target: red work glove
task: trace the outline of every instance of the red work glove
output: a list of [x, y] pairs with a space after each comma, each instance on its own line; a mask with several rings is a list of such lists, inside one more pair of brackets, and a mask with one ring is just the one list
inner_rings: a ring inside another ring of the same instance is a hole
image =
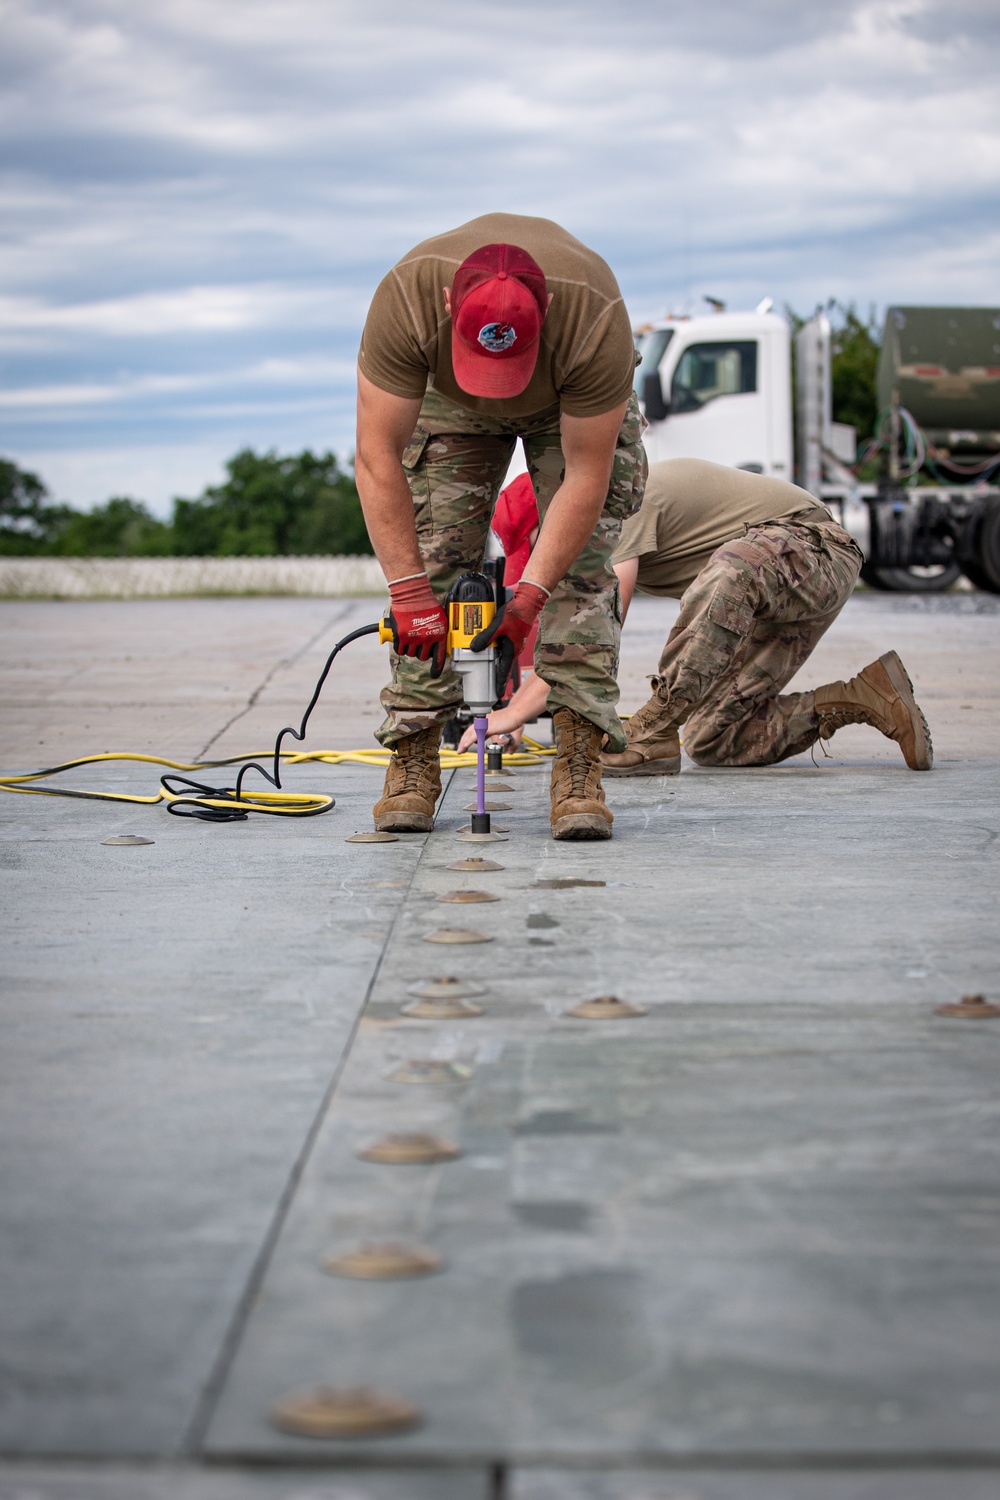
[[427, 575], [423, 573], [389, 583], [390, 605], [389, 621], [393, 632], [393, 646], [399, 655], [432, 662], [430, 677], [438, 678], [443, 669], [447, 649], [448, 617], [432, 590]]
[[488, 627], [477, 634], [470, 644], [472, 651], [481, 651], [491, 644], [495, 644], [498, 650], [497, 681], [497, 698], [501, 699], [511, 670], [537, 618], [550, 597], [549, 592], [541, 586], [522, 580], [517, 586], [513, 596], [496, 614]]

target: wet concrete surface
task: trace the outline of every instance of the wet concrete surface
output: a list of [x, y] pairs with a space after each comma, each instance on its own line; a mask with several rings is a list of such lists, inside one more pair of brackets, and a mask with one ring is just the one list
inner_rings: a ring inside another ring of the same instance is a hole
[[[473, 878], [449, 873], [472, 775], [450, 777], [435, 833], [370, 847], [342, 841], [368, 821], [381, 776], [370, 766], [299, 766], [288, 785], [336, 793], [332, 815], [214, 827], [113, 804], [6, 796], [0, 806], [5, 889], [3, 1148], [0, 1500], [229, 1499], [237, 1494], [277, 1500], [564, 1500], [933, 1500], [980, 1500], [1000, 1485], [996, 1028], [934, 1016], [934, 1005], [976, 988], [996, 995], [999, 602], [972, 594], [931, 601], [857, 596], [805, 669], [803, 682], [846, 676], [892, 644], [904, 655], [934, 729], [939, 769], [913, 776], [890, 743], [860, 727], [837, 734], [832, 759], [611, 784], [616, 836], [609, 845], [554, 845], [547, 835], [547, 766], [516, 770], [508, 841], [487, 850], [505, 869]], [[244, 600], [3, 606], [1, 679], [16, 708], [1, 732], [7, 769], [98, 749], [258, 751], [301, 709], [333, 640], [377, 612], [377, 601]], [[292, 1438], [270, 1423], [276, 1401], [320, 1383], [382, 1386], [417, 1401], [424, 1425], [379, 1442]], [[344, 749], [369, 742], [384, 655], [365, 640], [345, 662], [311, 742]], [[387, 1237], [421, 1238], [445, 1255], [443, 1274], [413, 1282], [359, 1283], [323, 1273], [330, 1249]], [[430, 1023], [400, 1016], [409, 983], [445, 971], [474, 976], [487, 990], [482, 1018]], [[371, 1164], [355, 1153], [386, 1131], [434, 1130], [462, 1146], [459, 1160], [415, 1168]], [[624, 708], [638, 704], [672, 610], [641, 599], [626, 632]], [[637, 1002], [648, 1015], [604, 1024], [565, 1017], [569, 1005], [607, 991]], [[76, 773], [74, 784], [152, 792], [155, 767], [110, 765]], [[389, 1082], [400, 1061], [462, 1061], [470, 1076], [431, 1086]], [[419, 938], [442, 925], [474, 926], [493, 943], [433, 948]], [[500, 901], [454, 909], [435, 896], [485, 882]], [[103, 838], [143, 832], [154, 845], [114, 849]]]

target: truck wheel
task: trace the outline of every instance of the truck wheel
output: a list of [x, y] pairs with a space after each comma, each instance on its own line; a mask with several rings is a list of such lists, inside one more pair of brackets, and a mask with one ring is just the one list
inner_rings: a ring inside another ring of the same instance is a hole
[[994, 583], [981, 565], [976, 561], [969, 559], [961, 564], [964, 575], [974, 588], [980, 591], [995, 593], [1000, 593], [1000, 586]]
[[865, 563], [861, 569], [861, 579], [872, 588], [883, 591], [918, 593], [938, 593], [951, 588], [961, 575], [962, 570], [956, 562], [928, 567], [878, 567]]
[[975, 588], [986, 592], [1000, 593], [1000, 505], [991, 499], [980, 512], [974, 514], [959, 541], [957, 555], [962, 571]]
[[977, 561], [987, 582], [983, 585], [991, 592], [1000, 593], [1000, 500], [994, 498], [989, 500], [984, 510], [978, 533]]

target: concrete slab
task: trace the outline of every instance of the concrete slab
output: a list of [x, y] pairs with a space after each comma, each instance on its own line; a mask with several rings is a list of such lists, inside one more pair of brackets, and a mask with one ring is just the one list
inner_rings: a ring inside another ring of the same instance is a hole
[[488, 1475], [480, 1471], [431, 1470], [426, 1472], [356, 1471], [313, 1473], [301, 1469], [278, 1471], [241, 1468], [219, 1471], [188, 1465], [61, 1465], [0, 1465], [0, 1500], [494, 1500]]
[[1000, 1476], [996, 1470], [965, 1471], [960, 1469], [912, 1470], [855, 1470], [839, 1473], [826, 1473], [797, 1469], [790, 1471], [672, 1471], [668, 1473], [633, 1470], [625, 1473], [597, 1474], [580, 1471], [517, 1471], [512, 1477], [508, 1500], [946, 1500], [995, 1500]]
[[[997, 840], [987, 808], [1000, 790], [1000, 766], [955, 767], [930, 777], [895, 768], [814, 769], [808, 765], [615, 785], [616, 837], [611, 846], [554, 846], [547, 836], [545, 769], [519, 771], [508, 843], [495, 846], [497, 903], [463, 908], [463, 923], [494, 937], [496, 945], [430, 950], [421, 937], [443, 920], [434, 896], [456, 882], [447, 868], [465, 787], [456, 777], [422, 854], [362, 1024], [221, 1397], [206, 1449], [216, 1458], [312, 1459], [345, 1445], [283, 1436], [268, 1421], [276, 1400], [313, 1384], [376, 1384], [414, 1399], [426, 1413], [421, 1430], [350, 1451], [434, 1461], [457, 1457], [542, 1462], [752, 1454], [798, 1458], [998, 1453], [1000, 1322], [995, 1074], [1000, 1030], [934, 1017], [933, 1004], [994, 980]], [[325, 1277], [318, 1267], [331, 1246], [386, 1236], [430, 1240], [449, 1262], [445, 1274], [419, 1283], [358, 1284]], [[487, 1016], [466, 1022], [415, 1023], [398, 1015], [410, 981], [442, 970], [488, 985]], [[427, 1168], [379, 1167], [356, 1157], [364, 1143], [390, 1130], [435, 1131], [462, 1144], [461, 1160]], [[403, 1057], [454, 1057], [475, 1068], [468, 1084], [403, 1089], [388, 1077]], [[611, 989], [650, 1009], [641, 1020], [586, 1024], [563, 1015], [574, 1002]], [[539, 889], [538, 880], [568, 875], [609, 881], [605, 888]]]
[[[6, 706], [0, 741], [3, 768], [49, 765], [83, 754], [128, 750], [194, 759], [210, 750], [221, 755], [268, 748], [282, 724], [301, 717], [327, 653], [342, 635], [378, 617], [383, 600], [251, 599], [0, 602], [0, 695]], [[312, 744], [371, 744], [371, 730], [380, 721], [376, 688], [386, 665], [386, 649], [365, 641], [338, 657], [336, 681], [317, 709]]]
[[[51, 764], [78, 754], [125, 748], [194, 758], [208, 746], [224, 754], [267, 748], [281, 724], [299, 718], [328, 650], [341, 635], [377, 617], [384, 600], [378, 598], [354, 600], [256, 598], [116, 601], [0, 602], [0, 696], [6, 708], [0, 731], [0, 762], [6, 769]], [[850, 675], [890, 647], [900, 649], [928, 712], [940, 757], [992, 755], [1000, 734], [1000, 640], [996, 627], [1000, 598], [971, 592], [923, 597], [857, 592], [791, 686], [801, 688]], [[377, 697], [385, 672], [385, 649], [365, 640], [339, 657], [335, 677], [316, 711], [310, 744], [346, 748], [368, 744], [380, 718]], [[648, 695], [647, 681], [678, 608], [673, 601], [636, 598], [623, 636], [621, 674], [623, 712], [636, 708]], [[861, 727], [841, 730], [832, 746], [836, 759], [865, 758], [892, 764], [897, 751]]]
[[[4, 1256], [0, 1264], [0, 1345], [5, 1373], [0, 1443], [7, 1452], [166, 1453], [178, 1450], [207, 1382], [337, 1067], [420, 847], [395, 845], [390, 887], [382, 848], [344, 845], [344, 833], [367, 824], [374, 771], [339, 776], [336, 813], [296, 823], [276, 819], [219, 827], [99, 803], [7, 798], [1, 846], [10, 923], [2, 961], [5, 1029], [0, 1100]], [[156, 840], [150, 847], [105, 847], [104, 837], [137, 830]], [[146, 778], [138, 767], [105, 772], [107, 784], [137, 789]], [[296, 774], [329, 787], [332, 771], [311, 766]]]
[[[344, 834], [366, 826], [381, 774], [367, 767], [298, 767], [288, 783], [337, 793], [338, 810], [326, 818], [215, 828], [103, 803], [0, 799], [8, 925], [0, 1096], [5, 1252], [0, 1268], [1, 1450], [14, 1454], [110, 1457], [190, 1454], [208, 1425], [208, 1468], [0, 1467], [3, 1483], [34, 1475], [32, 1494], [224, 1500], [231, 1496], [479, 1500], [491, 1464], [513, 1462], [505, 1500], [536, 1500], [532, 1484], [602, 1500], [727, 1500], [866, 1500], [932, 1496], [933, 1465], [994, 1462], [997, 1419], [995, 1056], [1000, 1029], [932, 1017], [933, 1005], [973, 987], [995, 992], [1000, 601], [975, 595], [918, 600], [857, 594], [796, 685], [849, 675], [891, 645], [901, 651], [932, 721], [940, 769], [927, 778], [907, 773], [894, 746], [862, 727], [837, 734], [832, 760], [608, 787], [617, 822], [611, 846], [554, 846], [547, 836], [546, 769], [518, 772], [494, 905], [461, 909], [497, 941], [474, 949], [429, 947], [420, 934], [456, 914], [432, 898], [461, 880], [443, 866], [469, 849], [450, 840], [471, 790], [465, 772], [449, 788], [439, 833], [386, 846], [345, 846]], [[0, 605], [0, 689], [14, 706], [0, 727], [5, 769], [119, 746], [185, 756], [265, 749], [282, 723], [296, 722], [332, 641], [377, 613], [378, 601], [252, 600]], [[283, 1439], [268, 1423], [274, 1401], [312, 1381], [362, 1378], [413, 1394], [427, 1414], [417, 1434], [370, 1445]], [[339, 1283], [318, 1268], [330, 1246], [405, 1230], [441, 1245], [445, 1274], [410, 1285]], [[370, 744], [385, 653], [366, 641], [344, 656], [309, 743], [344, 748]], [[406, 982], [458, 964], [490, 987], [485, 1018], [456, 1025], [401, 1020]], [[354, 1159], [353, 1147], [390, 1127], [442, 1129], [462, 1142], [463, 1159], [434, 1169], [377, 1168]], [[623, 708], [642, 702], [674, 606], [640, 599], [623, 644]], [[563, 1020], [566, 1004], [610, 988], [650, 1007], [649, 1019], [606, 1026]], [[427, 1053], [470, 1063], [472, 1079], [440, 1089], [389, 1083], [394, 1063]], [[78, 772], [77, 784], [155, 791], [157, 770], [127, 765]], [[949, 1469], [947, 1495], [979, 1500], [981, 1474]], [[537, 880], [566, 875], [607, 881], [602, 888], [536, 889]], [[105, 848], [109, 833], [152, 831], [153, 847]]]

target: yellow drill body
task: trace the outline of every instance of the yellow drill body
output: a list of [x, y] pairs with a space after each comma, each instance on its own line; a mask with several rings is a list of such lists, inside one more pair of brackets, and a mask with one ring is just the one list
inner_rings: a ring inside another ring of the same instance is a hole
[[[496, 649], [492, 645], [479, 652], [471, 651], [472, 640], [491, 623], [496, 613], [496, 605], [493, 599], [472, 601], [452, 600], [447, 603], [449, 623], [447, 650], [453, 668], [462, 679], [464, 705], [476, 716], [485, 716], [491, 711], [496, 701]], [[384, 644], [394, 641], [388, 609], [379, 623], [379, 641]]]

